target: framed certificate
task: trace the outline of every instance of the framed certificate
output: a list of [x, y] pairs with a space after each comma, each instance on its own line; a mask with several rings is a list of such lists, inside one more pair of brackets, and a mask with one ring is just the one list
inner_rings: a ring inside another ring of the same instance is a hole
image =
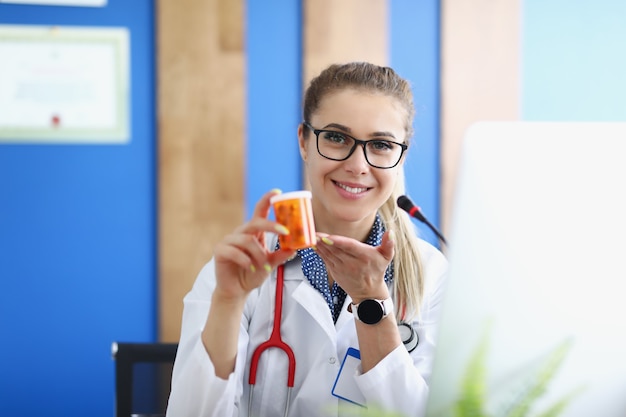
[[98, 7], [102, 7], [107, 4], [107, 0], [0, 0], [0, 3], [30, 4], [43, 5], [68, 6], [75, 6]]
[[0, 141], [6, 142], [95, 143], [126, 143], [129, 139], [129, 34], [126, 28], [96, 28], [0, 25], [0, 54], [3, 58], [3, 63], [0, 67]]

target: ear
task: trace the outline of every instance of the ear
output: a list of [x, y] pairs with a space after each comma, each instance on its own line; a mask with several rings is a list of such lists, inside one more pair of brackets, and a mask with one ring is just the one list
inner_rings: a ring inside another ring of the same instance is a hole
[[307, 146], [307, 141], [304, 136], [305, 134], [305, 128], [303, 124], [304, 123], [300, 123], [298, 127], [298, 135], [299, 149], [301, 157], [305, 162], [307, 159], [307, 151], [306, 144]]

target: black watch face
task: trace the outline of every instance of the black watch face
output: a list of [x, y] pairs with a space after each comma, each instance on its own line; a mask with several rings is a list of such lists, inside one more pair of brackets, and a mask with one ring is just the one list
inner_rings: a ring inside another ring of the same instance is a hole
[[383, 309], [380, 303], [374, 300], [365, 300], [360, 303], [358, 307], [358, 316], [361, 321], [367, 324], [376, 324], [382, 319], [383, 315]]

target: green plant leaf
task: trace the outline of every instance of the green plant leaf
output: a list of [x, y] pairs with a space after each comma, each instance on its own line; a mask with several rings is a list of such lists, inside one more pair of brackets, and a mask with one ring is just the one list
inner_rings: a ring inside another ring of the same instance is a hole
[[[509, 411], [504, 415], [507, 417], [526, 417], [532, 406], [546, 391], [548, 385], [555, 375], [569, 351], [572, 345], [572, 341], [568, 339], [560, 344], [549, 354], [535, 376], [533, 380], [526, 390], [518, 395], [516, 401], [510, 406]], [[560, 408], [557, 403], [551, 408], [552, 412], [559, 412]], [[558, 414], [550, 414], [555, 417]]]
[[486, 417], [485, 405], [486, 391], [486, 360], [489, 344], [489, 338], [491, 331], [491, 323], [488, 323], [481, 340], [475, 351], [474, 350], [462, 381], [460, 397], [455, 404], [454, 409], [454, 417]]
[[567, 395], [555, 403], [549, 408], [545, 411], [536, 417], [558, 417], [565, 409], [569, 404], [573, 398], [577, 396], [584, 390], [581, 386], [580, 388], [573, 390]]
[[[490, 417], [486, 409], [487, 395], [486, 389], [487, 359], [489, 341], [491, 334], [492, 321], [489, 320], [480, 343], [470, 357], [461, 382], [459, 398], [451, 405], [451, 412], [446, 412], [445, 416], [464, 417]], [[506, 417], [526, 417], [539, 398], [545, 394], [548, 386], [558, 371], [574, 343], [572, 339], [566, 339], [546, 355], [535, 370], [530, 372], [530, 376], [526, 380], [526, 387], [518, 393], [505, 409], [503, 414], [497, 413]], [[554, 403], [546, 410], [535, 417], [558, 417], [582, 389], [577, 388]]]

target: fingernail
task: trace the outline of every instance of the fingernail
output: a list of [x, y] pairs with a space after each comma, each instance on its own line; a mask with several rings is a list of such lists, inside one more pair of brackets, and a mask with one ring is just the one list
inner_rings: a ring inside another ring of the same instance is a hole
[[256, 267], [254, 265], [250, 265], [250, 269], [253, 273], [256, 272]]
[[271, 272], [272, 269], [270, 265], [269, 264], [265, 264], [264, 267], [264, 268], [267, 272]]
[[326, 237], [321, 237], [321, 239], [325, 244], [329, 245], [333, 245], [333, 241]]
[[289, 229], [282, 225], [277, 225], [276, 224], [275, 229], [279, 234], [284, 235], [289, 235], [290, 233]]
[[282, 190], [278, 188], [275, 188], [271, 190], [270, 191], [276, 194], [282, 194]]
[[395, 232], [394, 230], [390, 230], [389, 234], [388, 236], [390, 241], [393, 242], [395, 241]]

